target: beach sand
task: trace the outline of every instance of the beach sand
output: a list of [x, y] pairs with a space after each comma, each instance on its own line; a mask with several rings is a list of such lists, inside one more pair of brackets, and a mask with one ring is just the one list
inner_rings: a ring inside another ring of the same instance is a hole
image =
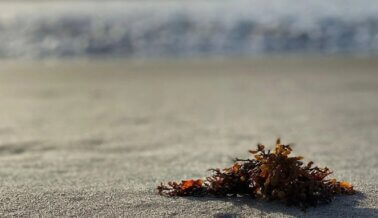
[[[255, 58], [152, 60], [2, 60], [0, 66], [0, 216], [116, 216], [151, 217], [171, 216], [194, 217], [240, 217], [263, 216], [353, 217], [361, 216], [372, 217], [378, 215], [378, 97], [378, 59], [366, 58], [263, 57]], [[249, 157], [247, 151], [260, 142], [272, 148], [276, 137], [281, 137], [284, 143], [294, 143], [294, 153], [323, 167], [327, 166], [334, 171], [333, 177], [351, 182], [360, 193], [356, 195], [338, 197], [330, 204], [308, 209], [305, 213], [296, 208], [273, 202], [265, 202], [243, 198], [166, 198], [156, 194], [156, 186], [161, 182], [208, 176], [208, 168], [230, 166], [233, 157]]]

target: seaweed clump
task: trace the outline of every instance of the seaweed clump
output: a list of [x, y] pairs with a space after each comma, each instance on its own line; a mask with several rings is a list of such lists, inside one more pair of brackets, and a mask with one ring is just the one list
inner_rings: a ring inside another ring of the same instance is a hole
[[290, 145], [284, 145], [280, 143], [280, 139], [277, 139], [274, 151], [266, 150], [264, 145], [258, 143], [257, 150], [248, 151], [254, 156], [254, 159], [235, 159], [235, 163], [229, 168], [221, 169], [210, 169], [213, 173], [213, 175], [204, 179], [192, 179], [179, 182], [170, 182], [166, 185], [161, 183], [157, 188], [159, 194], [172, 197], [175, 196], [249, 196], [253, 198], [282, 202], [289, 206], [297, 206], [304, 210], [308, 207], [326, 203], [330, 203], [335, 195], [346, 194], [355, 194], [354, 187], [347, 182], [334, 180], [325, 178], [332, 173], [327, 167], [324, 168], [314, 167], [312, 161], [303, 164], [301, 156], [289, 157], [289, 155], [292, 151]]

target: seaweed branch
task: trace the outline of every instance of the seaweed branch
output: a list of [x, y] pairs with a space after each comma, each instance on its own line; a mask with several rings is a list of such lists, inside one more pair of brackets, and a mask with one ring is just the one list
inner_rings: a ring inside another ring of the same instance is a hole
[[249, 150], [254, 159], [235, 159], [235, 163], [229, 168], [221, 169], [210, 169], [212, 175], [203, 179], [196, 179], [184, 180], [180, 182], [170, 182], [166, 185], [161, 183], [157, 188], [159, 194], [172, 197], [178, 196], [249, 196], [253, 198], [279, 201], [284, 203], [289, 206], [292, 205], [297, 206], [304, 210], [308, 207], [326, 203], [330, 203], [335, 195], [348, 194], [354, 194], [355, 192], [352, 185], [347, 182], [334, 179], [326, 179], [332, 172], [327, 168], [314, 167], [312, 161], [303, 164], [301, 156], [289, 157], [292, 150], [291, 146], [281, 144], [280, 139], [277, 139], [274, 151], [266, 150], [264, 145], [258, 144], [256, 150]]

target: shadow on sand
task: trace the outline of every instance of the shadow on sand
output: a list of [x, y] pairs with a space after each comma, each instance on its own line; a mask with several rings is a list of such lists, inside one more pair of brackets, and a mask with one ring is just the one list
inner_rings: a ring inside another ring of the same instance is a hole
[[[378, 209], [359, 207], [359, 202], [367, 197], [362, 192], [359, 192], [354, 195], [346, 196], [338, 196], [329, 204], [308, 208], [305, 212], [296, 207], [288, 207], [278, 202], [271, 202], [261, 201], [247, 197], [228, 197], [224, 198], [210, 197], [198, 198], [200, 197], [187, 197], [188, 200], [203, 201], [203, 202], [216, 201], [221, 201], [230, 203], [237, 207], [243, 208], [248, 207], [253, 208], [261, 212], [260, 216], [268, 216], [280, 214], [282, 216], [305, 217], [375, 217], [378, 213]], [[217, 218], [231, 218], [248, 215], [247, 213], [229, 213], [218, 213], [213, 216]]]

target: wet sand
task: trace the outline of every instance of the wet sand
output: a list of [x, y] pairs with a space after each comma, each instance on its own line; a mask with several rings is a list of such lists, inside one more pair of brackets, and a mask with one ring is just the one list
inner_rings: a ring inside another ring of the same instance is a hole
[[[123, 216], [151, 217], [170, 216], [195, 217], [275, 216], [344, 217], [361, 216], [372, 217], [378, 213], [378, 145], [378, 60], [362, 58], [271, 58], [240, 59], [168, 60], [74, 60], [22, 61], [2, 60], [0, 66], [0, 215], [31, 216]], [[280, 204], [246, 199], [196, 198], [165, 198], [156, 194], [155, 186], [162, 181], [178, 180], [209, 175], [206, 168], [230, 166], [232, 157], [249, 157], [246, 151], [259, 142], [267, 144], [271, 147], [278, 135], [287, 143], [295, 142], [294, 151], [321, 166], [327, 166], [335, 171], [334, 175], [337, 179], [350, 181], [360, 193], [356, 195], [336, 198], [332, 204], [309, 209], [305, 214], [296, 208], [288, 208]]]

